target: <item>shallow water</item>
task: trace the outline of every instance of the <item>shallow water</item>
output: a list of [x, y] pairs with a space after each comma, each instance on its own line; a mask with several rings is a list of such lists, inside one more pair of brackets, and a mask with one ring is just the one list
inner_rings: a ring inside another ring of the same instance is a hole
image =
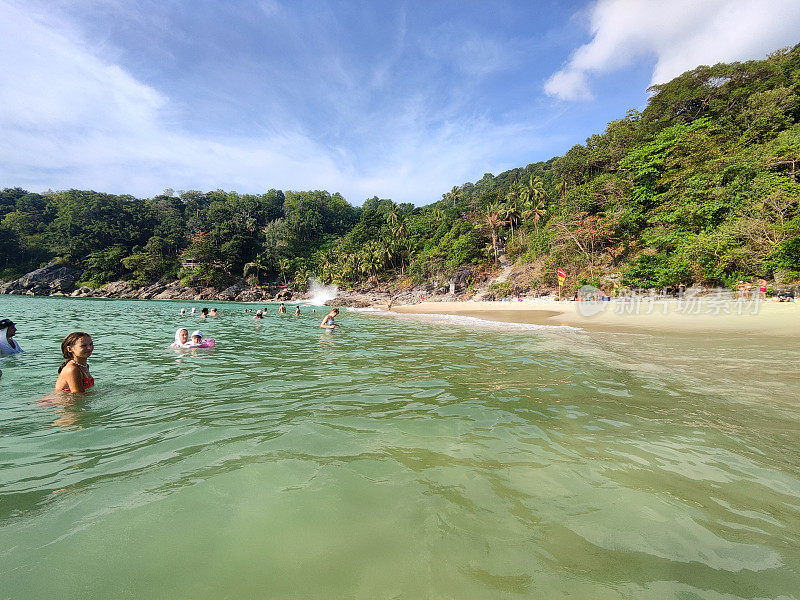
[[[767, 340], [587, 333], [568, 329], [525, 327], [343, 311], [340, 330], [328, 335], [318, 328], [324, 309], [305, 307], [299, 318], [274, 313], [258, 323], [242, 313], [243, 305], [221, 304], [225, 316], [206, 320], [178, 316], [178, 309], [202, 303], [5, 297], [0, 297], [0, 316], [17, 320], [23, 355], [2, 358], [0, 442], [0, 598], [211, 598], [778, 598], [800, 598], [800, 404], [797, 398], [799, 350]], [[90, 362], [97, 386], [72, 405], [48, 405], [63, 335], [77, 328], [93, 333], [96, 350]], [[177, 327], [201, 328], [218, 342], [213, 350], [180, 352], [167, 349]]]

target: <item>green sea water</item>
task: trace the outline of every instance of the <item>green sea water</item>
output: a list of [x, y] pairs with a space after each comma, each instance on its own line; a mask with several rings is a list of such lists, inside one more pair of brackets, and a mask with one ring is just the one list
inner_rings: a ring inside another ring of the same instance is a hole
[[[0, 316], [16, 320], [24, 354], [0, 358], [0, 599], [179, 599], [318, 598], [348, 599], [621, 598], [800, 598], [800, 412], [797, 345], [760, 338], [597, 333], [345, 310], [339, 317], [343, 329], [327, 334], [318, 328], [325, 308], [302, 307], [302, 316], [278, 315], [273, 305], [263, 323], [254, 321], [241, 304], [219, 304], [224, 316], [206, 320], [177, 312], [203, 303], [11, 297], [0, 297]], [[97, 386], [72, 404], [52, 403], [61, 338], [72, 329], [91, 332], [96, 347], [89, 364]], [[167, 348], [178, 326], [200, 328], [217, 342], [213, 350], [176, 352]]]

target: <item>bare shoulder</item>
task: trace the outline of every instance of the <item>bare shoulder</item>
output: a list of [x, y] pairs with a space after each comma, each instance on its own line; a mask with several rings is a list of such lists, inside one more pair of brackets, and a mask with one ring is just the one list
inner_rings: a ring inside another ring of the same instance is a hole
[[63, 368], [61, 372], [63, 374], [70, 374], [74, 372], [79, 370], [79, 369], [78, 365], [71, 361], [70, 360]]

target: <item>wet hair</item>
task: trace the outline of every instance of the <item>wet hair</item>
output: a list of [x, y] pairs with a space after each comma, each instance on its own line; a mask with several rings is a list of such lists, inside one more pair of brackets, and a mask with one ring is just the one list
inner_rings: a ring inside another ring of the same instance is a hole
[[59, 374], [62, 370], [73, 358], [72, 354], [66, 349], [71, 346], [72, 346], [84, 337], [92, 337], [88, 333], [79, 331], [68, 334], [62, 341], [61, 346], [62, 354], [65, 360], [58, 369]]
[[209, 311], [210, 310], [206, 307], [203, 307], [201, 311], [202, 314], [207, 314]]

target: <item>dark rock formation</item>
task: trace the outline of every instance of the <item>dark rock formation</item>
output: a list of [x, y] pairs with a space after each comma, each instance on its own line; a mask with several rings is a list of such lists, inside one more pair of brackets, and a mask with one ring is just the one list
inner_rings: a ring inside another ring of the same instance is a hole
[[31, 272], [16, 280], [0, 284], [0, 293], [11, 294], [46, 295], [57, 293], [65, 294], [71, 292], [82, 274], [82, 270], [64, 263], [58, 260], [53, 260], [44, 267]]

